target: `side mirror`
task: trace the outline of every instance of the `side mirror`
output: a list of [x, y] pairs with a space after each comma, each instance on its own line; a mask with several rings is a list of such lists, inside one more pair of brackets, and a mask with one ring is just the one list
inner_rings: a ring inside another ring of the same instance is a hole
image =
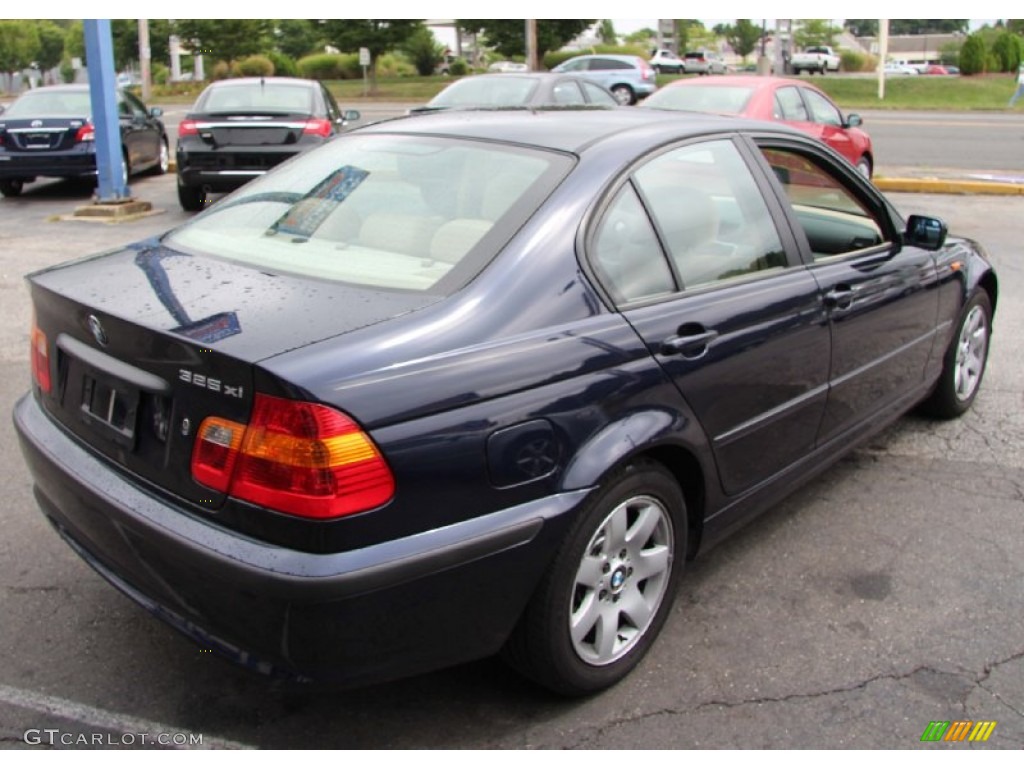
[[0, 114], [1, 114], [5, 111], [6, 107], [5, 105], [0, 104]]
[[860, 115], [855, 113], [852, 113], [847, 116], [846, 123], [846, 127], [851, 128], [860, 126], [864, 123]]
[[347, 110], [342, 113], [343, 121], [348, 123], [352, 122], [357, 121], [361, 118], [360, 112], [356, 110]]
[[149, 111], [151, 117], [158, 118], [162, 116], [163, 112], [162, 108], [158, 107], [152, 107]]
[[916, 246], [926, 250], [937, 250], [943, 246], [948, 232], [947, 225], [941, 219], [916, 215], [911, 215], [907, 222], [907, 229], [904, 235], [904, 241], [906, 245]]

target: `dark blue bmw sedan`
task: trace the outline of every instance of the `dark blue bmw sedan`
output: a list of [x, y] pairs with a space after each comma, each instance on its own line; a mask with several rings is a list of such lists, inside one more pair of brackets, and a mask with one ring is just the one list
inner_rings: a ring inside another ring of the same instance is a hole
[[952, 236], [938, 218], [902, 217], [857, 170], [827, 147], [784, 127], [710, 116], [618, 110], [599, 113], [524, 111], [429, 115], [366, 126], [283, 164], [164, 237], [32, 274], [31, 388], [13, 415], [43, 512], [66, 542], [116, 588], [205, 646], [265, 672], [366, 684], [502, 652], [523, 673], [552, 690], [576, 696], [614, 685], [642, 659], [665, 623], [685, 562], [914, 406], [945, 419], [966, 412], [980, 390], [997, 298], [997, 279], [978, 244]]

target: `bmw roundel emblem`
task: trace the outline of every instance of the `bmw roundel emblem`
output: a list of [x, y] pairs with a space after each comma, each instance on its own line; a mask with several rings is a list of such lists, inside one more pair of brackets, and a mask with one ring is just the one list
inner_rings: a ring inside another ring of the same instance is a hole
[[89, 315], [88, 320], [88, 326], [96, 341], [101, 346], [107, 346], [109, 339], [106, 332], [98, 318], [94, 315]]

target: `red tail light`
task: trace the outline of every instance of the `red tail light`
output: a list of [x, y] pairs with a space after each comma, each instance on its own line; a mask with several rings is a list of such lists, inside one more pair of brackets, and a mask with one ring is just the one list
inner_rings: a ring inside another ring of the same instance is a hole
[[45, 333], [38, 328], [33, 320], [30, 343], [31, 347], [31, 366], [33, 379], [43, 392], [48, 394], [51, 390], [50, 364], [48, 350], [48, 341]]
[[313, 119], [307, 120], [303, 132], [305, 134], [315, 135], [323, 137], [327, 137], [331, 134], [332, 124], [328, 119]]
[[87, 122], [80, 127], [76, 132], [75, 141], [76, 143], [90, 141], [94, 141], [95, 137], [95, 129], [93, 125]]
[[245, 501], [296, 516], [319, 519], [333, 518], [369, 510], [390, 501], [394, 493], [394, 480], [389, 467], [368, 435], [346, 415], [327, 406], [256, 394], [251, 422], [247, 425], [213, 417], [204, 420], [197, 434], [192, 459], [192, 473], [197, 482]]
[[190, 119], [186, 119], [179, 122], [178, 133], [179, 138], [186, 136], [198, 134], [198, 130], [197, 121]]

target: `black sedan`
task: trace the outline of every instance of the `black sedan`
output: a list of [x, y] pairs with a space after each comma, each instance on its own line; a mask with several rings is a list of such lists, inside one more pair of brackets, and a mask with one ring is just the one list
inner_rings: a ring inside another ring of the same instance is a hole
[[580, 76], [554, 73], [526, 73], [478, 75], [461, 78], [445, 88], [426, 104], [409, 110], [412, 114], [453, 109], [495, 109], [521, 107], [535, 108], [542, 107], [615, 107], [619, 104], [608, 90]]
[[643, 658], [669, 613], [684, 564], [914, 406], [943, 419], [964, 414], [980, 392], [998, 292], [996, 277], [979, 244], [948, 235], [941, 220], [916, 215], [905, 221], [871, 184], [827, 147], [788, 127], [714, 116], [618, 109], [600, 116], [576, 111], [450, 112], [378, 123], [342, 136], [251, 183], [162, 238], [32, 274], [31, 388], [13, 414], [44, 514], [77, 553], [122, 592], [206, 647], [264, 672], [365, 684], [503, 652], [527, 676], [563, 694], [584, 694], [615, 684]]
[[294, 78], [232, 78], [212, 83], [201, 93], [192, 109], [180, 123], [176, 151], [178, 191], [179, 202], [185, 211], [202, 211], [210, 192], [231, 191], [294, 155], [320, 145], [337, 135], [348, 122], [360, 119], [359, 113], [353, 110], [341, 112], [332, 94], [318, 81]]
[[[96, 177], [95, 129], [91, 117], [90, 91], [88, 85], [62, 85], [42, 87], [24, 93], [0, 114], [0, 193], [6, 196], [20, 196], [24, 185], [40, 177], [73, 178]], [[169, 166], [168, 138], [161, 119], [162, 110], [157, 107], [149, 109], [130, 92], [118, 90], [117, 101], [125, 174], [145, 172], [165, 173]]]

